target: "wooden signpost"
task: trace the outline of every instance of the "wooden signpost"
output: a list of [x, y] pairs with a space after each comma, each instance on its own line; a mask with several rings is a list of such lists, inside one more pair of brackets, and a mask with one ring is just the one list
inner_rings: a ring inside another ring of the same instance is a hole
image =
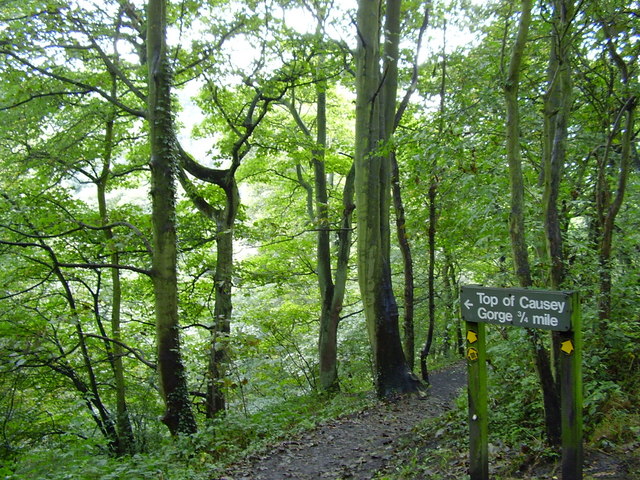
[[462, 317], [466, 324], [466, 355], [468, 367], [469, 426], [470, 436], [470, 480], [488, 480], [488, 421], [485, 323], [536, 328], [560, 332], [560, 358], [561, 404], [562, 480], [582, 480], [583, 449], [582, 444], [582, 377], [581, 373], [582, 345], [580, 305], [577, 293], [520, 289], [503, 289], [474, 286], [463, 286], [460, 297]]

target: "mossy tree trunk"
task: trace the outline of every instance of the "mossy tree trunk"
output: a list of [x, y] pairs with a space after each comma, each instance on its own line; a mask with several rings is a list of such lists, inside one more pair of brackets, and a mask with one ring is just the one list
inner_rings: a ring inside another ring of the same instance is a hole
[[161, 391], [166, 408], [162, 420], [168, 427], [172, 435], [195, 433], [197, 428], [188, 393], [185, 368], [182, 360], [178, 308], [176, 206], [176, 193], [175, 178], [178, 167], [178, 149], [175, 139], [170, 91], [171, 85], [171, 72], [166, 50], [166, 0], [148, 0], [147, 50], [148, 66], [148, 115], [150, 138], [150, 159], [152, 191], [153, 249], [152, 276], [154, 287], [156, 322], [156, 336], [158, 355], [158, 369]]

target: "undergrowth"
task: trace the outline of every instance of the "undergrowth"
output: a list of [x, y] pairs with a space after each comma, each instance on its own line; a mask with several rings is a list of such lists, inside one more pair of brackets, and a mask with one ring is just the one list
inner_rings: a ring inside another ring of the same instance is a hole
[[333, 397], [325, 397], [316, 395], [300, 396], [269, 407], [247, 417], [239, 412], [230, 412], [201, 426], [197, 434], [175, 438], [162, 437], [145, 453], [127, 457], [114, 458], [105, 453], [98, 445], [88, 446], [86, 440], [62, 442], [58, 448], [48, 445], [33, 449], [20, 455], [18, 462], [12, 465], [0, 465], [0, 478], [7, 480], [152, 480], [208, 480], [215, 477], [228, 465], [264, 448], [279, 439], [296, 434], [329, 420], [361, 410], [374, 402], [374, 398], [366, 394], [339, 394]]

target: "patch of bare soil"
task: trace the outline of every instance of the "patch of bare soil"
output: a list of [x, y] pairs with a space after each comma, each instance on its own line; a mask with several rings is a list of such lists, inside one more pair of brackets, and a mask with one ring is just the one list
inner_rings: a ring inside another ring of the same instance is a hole
[[466, 384], [466, 366], [461, 363], [430, 374], [431, 385], [425, 397], [403, 396], [388, 402], [382, 402], [361, 412], [324, 424], [316, 429], [282, 442], [267, 452], [247, 459], [227, 472], [223, 480], [278, 480], [289, 479], [304, 480], [339, 479], [370, 480], [376, 471], [383, 469], [395, 455], [395, 449], [419, 422], [427, 418], [438, 416], [450, 409], [461, 388]]

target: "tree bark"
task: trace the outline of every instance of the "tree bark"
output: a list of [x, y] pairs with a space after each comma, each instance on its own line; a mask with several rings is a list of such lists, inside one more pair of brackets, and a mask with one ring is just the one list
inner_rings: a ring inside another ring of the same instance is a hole
[[[238, 136], [231, 149], [231, 167], [224, 169], [217, 169], [206, 167], [198, 163], [178, 145], [179, 163], [178, 174], [181, 184], [196, 207], [206, 219], [216, 222], [216, 232], [217, 258], [215, 272], [215, 305], [207, 374], [207, 417], [211, 418], [226, 408], [224, 380], [226, 376], [230, 359], [229, 354], [229, 337], [231, 332], [233, 256], [234, 226], [240, 204], [240, 198], [235, 174], [243, 159], [251, 149], [250, 138], [256, 128], [265, 117], [270, 103], [279, 99], [279, 97], [266, 97], [261, 90], [257, 89], [243, 117], [227, 115], [213, 88], [213, 101], [223, 113], [228, 122], [230, 129]], [[187, 177], [185, 171], [202, 181], [218, 186], [225, 192], [225, 204], [223, 208], [214, 207], [201, 195]], [[231, 118], [238, 120], [240, 126], [233, 124]]]
[[[332, 276], [331, 267], [330, 232], [328, 197], [325, 167], [325, 153], [327, 142], [326, 95], [326, 81], [320, 79], [324, 73], [322, 72], [323, 60], [321, 56], [316, 67], [316, 140], [312, 155], [312, 162], [314, 173], [315, 205], [317, 236], [316, 244], [318, 285], [320, 290], [321, 306], [319, 336], [319, 372], [320, 390], [327, 392], [338, 390], [337, 355], [337, 333], [341, 301], [337, 312], [332, 309], [335, 292], [335, 287]], [[319, 24], [315, 35], [320, 35], [321, 31]]]
[[152, 268], [156, 317], [156, 335], [158, 354], [158, 369], [161, 391], [165, 406], [165, 412], [162, 420], [173, 435], [195, 433], [197, 427], [190, 403], [185, 370], [181, 354], [178, 309], [176, 214], [175, 207], [176, 198], [175, 177], [178, 167], [178, 154], [173, 123], [170, 91], [171, 85], [170, 67], [166, 51], [166, 0], [148, 0], [147, 56], [148, 60], [148, 117], [150, 133], [153, 235], [154, 241]]
[[[415, 363], [415, 331], [414, 316], [415, 308], [415, 287], [412, 250], [406, 226], [406, 220], [404, 204], [402, 197], [402, 190], [400, 182], [400, 172], [396, 154], [394, 149], [391, 153], [392, 171], [391, 175], [392, 189], [392, 195], [396, 221], [396, 232], [399, 246], [403, 261], [404, 283], [403, 299], [404, 303], [403, 322], [403, 336], [402, 340], [404, 353], [409, 367], [413, 370]], [[411, 82], [395, 114], [393, 129], [395, 131], [409, 103], [411, 97], [417, 87], [419, 70], [419, 61], [423, 35], [429, 23], [429, 14], [431, 7], [431, 1], [425, 3], [425, 11], [422, 24], [419, 31], [412, 71]]]
[[395, 115], [395, 76], [397, 57], [389, 54], [399, 36], [399, 1], [393, 0], [386, 3], [387, 20], [386, 24], [384, 81], [379, 69], [380, 0], [359, 0], [357, 20], [358, 38], [356, 87], [357, 95], [356, 99], [355, 192], [358, 216], [358, 274], [361, 293], [373, 356], [374, 382], [378, 396], [417, 391], [421, 385], [407, 365], [402, 348], [398, 322], [398, 309], [392, 287], [390, 261], [390, 238], [389, 219], [391, 170], [389, 156], [379, 151], [380, 143], [389, 140], [387, 133], [392, 131], [388, 106], [392, 104]]
[[[546, 249], [550, 264], [550, 285], [553, 290], [562, 290], [566, 272], [563, 250], [563, 235], [558, 204], [560, 192], [560, 185], [566, 159], [566, 149], [568, 130], [568, 120], [571, 108], [572, 92], [571, 72], [569, 58], [570, 34], [570, 23], [573, 12], [573, 6], [569, 0], [554, 0], [554, 5], [548, 74], [548, 85], [544, 100], [543, 168], [544, 176], [543, 209]], [[559, 379], [560, 337], [559, 332], [551, 332], [553, 360], [552, 366], [556, 391], [560, 391]], [[550, 439], [555, 435], [555, 431], [549, 435]]]

